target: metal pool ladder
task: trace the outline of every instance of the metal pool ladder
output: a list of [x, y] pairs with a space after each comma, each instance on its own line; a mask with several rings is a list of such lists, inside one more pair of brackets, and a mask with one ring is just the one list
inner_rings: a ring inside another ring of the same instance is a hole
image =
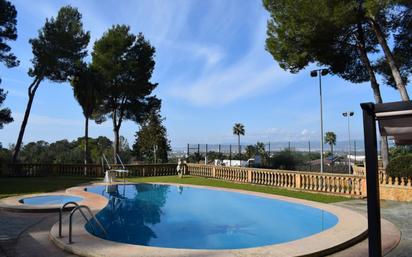
[[[107, 159], [103, 153], [101, 160], [103, 169], [104, 169], [104, 164], [105, 162], [109, 170], [106, 170], [106, 172], [104, 182], [106, 182], [112, 183], [112, 179], [109, 174], [111, 173], [109, 172], [121, 173], [123, 174], [123, 182], [125, 185], [125, 173], [129, 173], [129, 170], [126, 169], [123, 162], [118, 154], [116, 154], [116, 159], [121, 162], [120, 163], [122, 167], [121, 169], [112, 168], [112, 166], [108, 163]], [[106, 180], [107, 177], [107, 181]]]
[[[70, 212], [69, 221], [69, 243], [72, 244], [72, 226], [73, 214], [78, 210], [86, 221], [88, 224], [90, 220], [91, 219], [88, 219], [82, 209], [86, 209], [92, 220], [97, 224], [99, 228], [105, 235], [106, 237], [107, 233], [106, 231], [102, 225], [97, 219], [88, 206], [84, 205], [80, 205], [75, 202], [67, 202], [60, 208], [59, 219], [59, 235], [60, 239], [62, 236], [62, 214], [64, 207], [69, 206], [67, 205], [72, 205], [77, 206]], [[95, 233], [94, 225], [90, 222], [91, 225], [94, 233]]]

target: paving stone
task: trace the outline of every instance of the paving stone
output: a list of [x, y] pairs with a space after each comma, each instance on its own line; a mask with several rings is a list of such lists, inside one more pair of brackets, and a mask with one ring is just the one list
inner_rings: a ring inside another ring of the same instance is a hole
[[[385, 256], [390, 257], [412, 257], [412, 202], [381, 201], [381, 202], [381, 217], [386, 219], [390, 221], [394, 224], [400, 229], [401, 233], [401, 240], [397, 247], [392, 251]], [[367, 206], [366, 200], [354, 200], [337, 203], [335, 205], [346, 207], [350, 209], [357, 210], [366, 214]]]

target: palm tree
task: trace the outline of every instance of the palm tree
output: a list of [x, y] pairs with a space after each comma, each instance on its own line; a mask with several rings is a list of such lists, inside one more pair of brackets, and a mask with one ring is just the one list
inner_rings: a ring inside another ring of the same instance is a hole
[[241, 135], [245, 135], [245, 132], [244, 125], [240, 123], [235, 123], [234, 127], [233, 128], [233, 134], [238, 136], [238, 153], [240, 157], [241, 152], [240, 141], [240, 137]]
[[332, 158], [332, 166], [333, 164], [333, 146], [336, 145], [336, 134], [333, 132], [326, 132], [325, 135], [325, 142], [330, 145]]

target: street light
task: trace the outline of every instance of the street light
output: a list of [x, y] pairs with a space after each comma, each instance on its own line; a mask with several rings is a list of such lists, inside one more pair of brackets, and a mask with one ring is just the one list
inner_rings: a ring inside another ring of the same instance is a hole
[[321, 153], [320, 172], [323, 173], [323, 167], [324, 161], [323, 154], [324, 150], [323, 127], [323, 115], [322, 96], [322, 92], [321, 77], [327, 75], [329, 71], [327, 70], [329, 69], [315, 69], [317, 70], [312, 70], [310, 73], [311, 77], [319, 77], [319, 82], [320, 102], [320, 139]]
[[351, 174], [350, 159], [351, 150], [351, 146], [350, 129], [350, 117], [354, 115], [354, 112], [352, 111], [348, 112], [346, 112], [342, 113], [343, 116], [348, 118], [348, 147], [349, 151], [348, 156], [348, 174]]

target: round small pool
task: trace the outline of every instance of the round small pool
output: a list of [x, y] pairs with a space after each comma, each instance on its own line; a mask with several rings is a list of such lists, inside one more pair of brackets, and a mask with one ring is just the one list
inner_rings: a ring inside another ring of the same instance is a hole
[[202, 188], [152, 184], [128, 184], [126, 185], [94, 186], [88, 187], [86, 191], [102, 195], [109, 199], [108, 205], [98, 213], [97, 217], [107, 231], [105, 235], [90, 223], [86, 224], [86, 230], [96, 236], [112, 241], [140, 245], [173, 248], [200, 249], [233, 249], [257, 247], [287, 242], [307, 237], [331, 228], [337, 224], [338, 218], [333, 214], [326, 211], [301, 204], [253, 195], [235, 192]]
[[84, 199], [81, 197], [62, 195], [45, 195], [43, 196], [37, 196], [24, 198], [19, 200], [21, 203], [31, 205], [62, 205], [68, 202], [78, 202]]

